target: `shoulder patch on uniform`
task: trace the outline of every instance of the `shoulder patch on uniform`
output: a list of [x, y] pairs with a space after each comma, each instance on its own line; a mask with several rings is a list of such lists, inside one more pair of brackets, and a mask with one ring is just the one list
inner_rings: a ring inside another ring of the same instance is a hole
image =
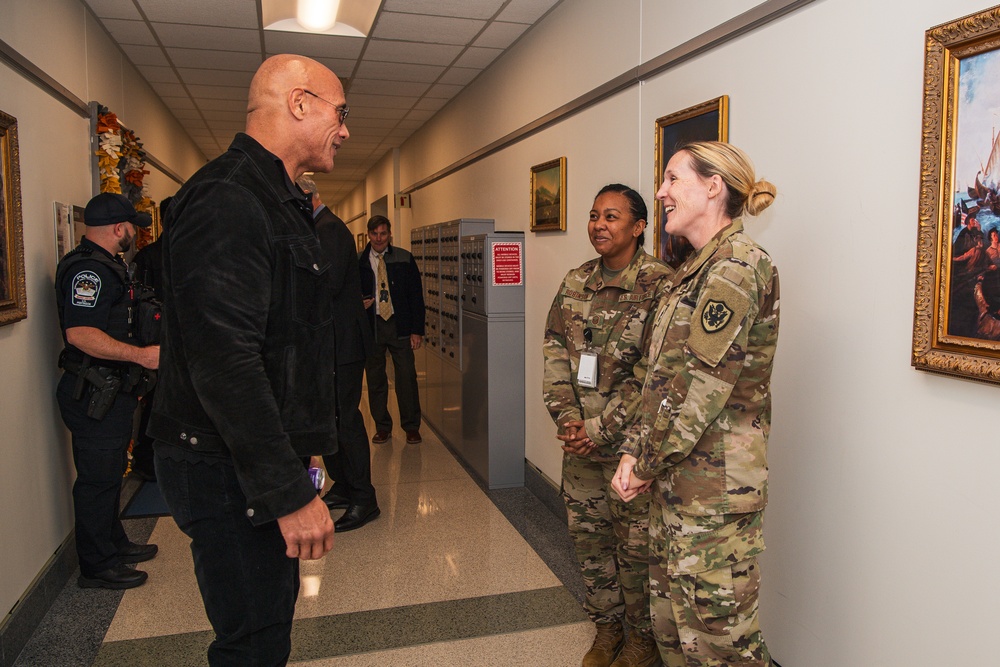
[[734, 311], [723, 301], [719, 301], [712, 299], [708, 299], [702, 313], [702, 326], [707, 333], [714, 333], [723, 329], [732, 317]]
[[101, 287], [101, 279], [95, 272], [87, 270], [78, 272], [72, 281], [71, 288], [71, 305], [81, 307], [95, 307]]
[[717, 275], [710, 275], [699, 296], [689, 334], [688, 345], [692, 353], [705, 363], [713, 367], [717, 366], [727, 354], [733, 344], [752, 308], [752, 301], [749, 295], [739, 287], [728, 280]]

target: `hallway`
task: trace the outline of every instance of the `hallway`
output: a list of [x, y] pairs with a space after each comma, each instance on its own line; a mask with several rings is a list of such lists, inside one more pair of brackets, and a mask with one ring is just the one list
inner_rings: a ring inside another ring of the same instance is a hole
[[[578, 665], [592, 638], [593, 630], [579, 604], [583, 589], [563, 522], [527, 488], [485, 491], [426, 425], [422, 445], [408, 445], [398, 428], [386, 445], [372, 446], [372, 474], [382, 515], [361, 529], [337, 535], [333, 551], [319, 561], [303, 562], [290, 664], [315, 667], [529, 664], [554, 667]], [[16, 667], [207, 665], [205, 651], [212, 637], [194, 578], [188, 541], [169, 516], [124, 520], [132, 540], [159, 544], [159, 556], [141, 566], [150, 574], [147, 585], [124, 592], [78, 589], [75, 572], [16, 662]], [[130, 498], [140, 483], [129, 478], [124, 495]]]

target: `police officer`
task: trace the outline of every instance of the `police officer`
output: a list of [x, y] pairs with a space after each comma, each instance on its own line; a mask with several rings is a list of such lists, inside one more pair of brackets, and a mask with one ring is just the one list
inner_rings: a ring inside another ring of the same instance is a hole
[[157, 546], [130, 543], [118, 514], [121, 486], [140, 384], [147, 375], [142, 370], [158, 368], [159, 345], [139, 346], [131, 334], [136, 305], [129, 283], [126, 263], [117, 255], [130, 247], [138, 228], [152, 224], [149, 215], [138, 213], [125, 196], [104, 192], [94, 197], [85, 208], [86, 233], [80, 244], [60, 261], [56, 274], [57, 307], [65, 345], [59, 364], [65, 371], [56, 390], [61, 416], [72, 434], [73, 455], [78, 477], [73, 488], [76, 545], [80, 566], [79, 587], [122, 589], [136, 587], [146, 582], [147, 573], [126, 566], [154, 558]]

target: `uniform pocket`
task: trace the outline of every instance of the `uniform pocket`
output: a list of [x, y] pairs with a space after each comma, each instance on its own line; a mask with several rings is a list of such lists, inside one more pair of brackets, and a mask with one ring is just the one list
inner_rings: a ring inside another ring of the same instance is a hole
[[735, 624], [736, 600], [732, 570], [728, 565], [718, 569], [684, 577], [686, 585], [682, 586], [687, 598], [684, 603], [689, 608], [694, 621], [689, 629], [695, 633], [707, 639], [712, 649], [727, 656], [731, 654], [733, 649], [733, 641], [732, 630]]
[[296, 322], [315, 328], [321, 327], [329, 324], [333, 319], [332, 309], [333, 293], [330, 275], [331, 264], [322, 251], [318, 243], [301, 242], [289, 245], [292, 257], [291, 284], [294, 318]]

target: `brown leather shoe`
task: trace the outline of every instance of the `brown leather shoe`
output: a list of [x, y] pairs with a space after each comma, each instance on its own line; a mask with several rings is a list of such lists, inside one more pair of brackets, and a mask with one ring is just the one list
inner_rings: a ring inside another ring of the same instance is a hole
[[406, 431], [406, 440], [407, 444], [418, 444], [422, 442], [422, 438], [418, 430], [411, 431]]
[[384, 444], [389, 440], [391, 436], [391, 431], [378, 430], [372, 438], [372, 444]]
[[610, 667], [621, 650], [624, 640], [624, 632], [620, 623], [597, 623], [597, 632], [592, 647], [584, 657], [582, 663], [582, 667]]
[[612, 663], [611, 667], [660, 667], [662, 664], [656, 642], [651, 634], [643, 635], [630, 629], [618, 658]]

